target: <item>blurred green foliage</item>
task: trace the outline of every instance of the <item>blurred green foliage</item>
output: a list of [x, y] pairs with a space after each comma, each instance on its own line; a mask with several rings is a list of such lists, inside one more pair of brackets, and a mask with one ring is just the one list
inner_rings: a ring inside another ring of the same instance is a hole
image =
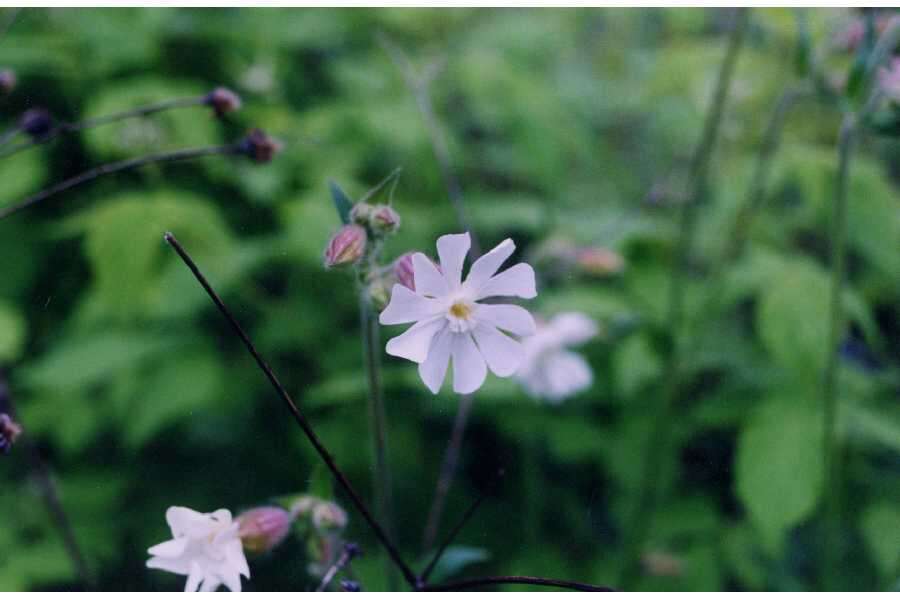
[[[438, 60], [443, 65], [430, 90], [477, 233], [486, 247], [512, 236], [526, 258], [550, 237], [616, 250], [627, 262], [622, 275], [600, 278], [543, 272], [536, 312], [582, 310], [603, 323], [605, 334], [583, 350], [596, 373], [593, 388], [559, 406], [538, 405], [509, 381], [491, 379], [478, 394], [444, 528], [480, 493], [489, 496], [438, 573], [539, 575], [609, 584], [616, 581], [658, 397], [666, 391], [667, 290], [675, 240], [675, 199], [704, 118], [723, 48], [729, 13], [716, 10], [25, 9], [0, 43], [0, 63], [17, 71], [20, 87], [3, 101], [8, 125], [26, 108], [43, 105], [62, 120], [75, 121], [227, 85], [243, 95], [243, 109], [219, 122], [204, 107], [186, 108], [95, 129], [0, 161], [0, 206], [101, 162], [167, 149], [229, 142], [258, 125], [287, 143], [270, 165], [217, 157], [101, 178], [0, 223], [0, 359], [7, 368], [21, 421], [49, 463], [79, 540], [103, 589], [180, 589], [181, 578], [145, 569], [146, 548], [168, 537], [163, 513], [169, 505], [238, 510], [310, 489], [318, 464], [312, 450], [189, 273], [163, 244], [162, 233], [174, 230], [233, 308], [354, 482], [370, 498], [370, 451], [355, 290], [350, 275], [322, 269], [322, 249], [339, 224], [326, 182], [334, 178], [355, 198], [397, 166], [405, 169], [395, 197], [404, 225], [385, 250], [391, 258], [414, 248], [432, 253], [435, 237], [458, 229], [416, 101], [375, 37], [380, 31], [409, 52], [417, 68]], [[660, 481], [662, 499], [649, 527], [641, 590], [787, 590], [815, 588], [819, 578], [822, 497], [841, 495], [843, 566], [836, 578], [845, 589], [887, 589], [900, 578], [900, 279], [897, 139], [866, 137], [852, 167], [848, 224], [850, 271], [845, 300], [850, 321], [842, 345], [839, 426], [847, 478], [843, 490], [823, 489], [821, 378], [828, 348], [829, 234], [840, 113], [835, 103], [807, 98], [789, 116], [761, 209], [753, 219], [745, 252], [722, 272], [716, 270], [748, 189], [765, 126], [780, 94], [797, 80], [791, 60], [799, 39], [792, 10], [757, 10], [740, 60], [711, 171], [711, 194], [701, 207], [687, 295], [685, 364]], [[410, 363], [383, 357], [400, 546], [414, 561], [457, 400], [448, 390], [432, 398]], [[0, 590], [77, 588], [79, 584], [21, 451], [0, 459]], [[302, 543], [290, 543], [252, 564], [249, 589], [307, 589], [310, 585]], [[854, 59], [833, 42], [854, 15], [838, 10], [807, 11], [810, 39], [831, 77], [842, 78]], [[386, 581], [375, 540], [353, 511], [348, 534], [367, 551], [354, 567], [365, 589], [381, 589]]]

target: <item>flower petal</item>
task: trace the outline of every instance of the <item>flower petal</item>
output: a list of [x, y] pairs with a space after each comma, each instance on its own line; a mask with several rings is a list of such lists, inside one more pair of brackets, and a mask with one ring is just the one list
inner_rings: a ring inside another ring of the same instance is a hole
[[438, 394], [445, 378], [450, 358], [453, 335], [449, 328], [445, 328], [433, 338], [426, 360], [419, 364], [419, 374], [425, 384], [433, 394]]
[[230, 591], [235, 592], [241, 592], [242, 587], [241, 583], [240, 576], [236, 571], [226, 570], [222, 575], [223, 580], [225, 585]]
[[192, 561], [186, 582], [184, 592], [196, 592], [200, 586], [202, 579], [203, 581], [204, 573], [200, 566], [196, 561]]
[[394, 284], [389, 304], [382, 312], [379, 317], [379, 322], [384, 325], [404, 324], [422, 320], [435, 315], [441, 311], [440, 303], [435, 300], [426, 298], [399, 284]]
[[491, 278], [479, 289], [475, 300], [495, 296], [516, 296], [528, 299], [537, 296], [534, 269], [526, 263], [520, 263]]
[[474, 393], [484, 383], [487, 373], [485, 361], [469, 333], [453, 335], [451, 349], [453, 360], [453, 388], [455, 392], [462, 394]]
[[174, 538], [186, 533], [191, 526], [206, 519], [205, 515], [189, 508], [177, 506], [172, 506], [166, 512], [166, 519]]
[[508, 377], [515, 373], [521, 365], [524, 356], [524, 352], [521, 344], [507, 336], [491, 325], [480, 324], [473, 331], [474, 338], [482, 355], [491, 371], [500, 377]]
[[462, 234], [452, 234], [441, 236], [437, 241], [438, 254], [440, 259], [442, 272], [451, 291], [460, 288], [461, 282], [463, 265], [471, 244], [469, 233]]
[[597, 335], [599, 330], [598, 326], [595, 321], [583, 313], [573, 312], [559, 313], [551, 319], [548, 326], [554, 331], [559, 344], [564, 346], [580, 344], [586, 342]]
[[188, 538], [184, 537], [179, 537], [153, 546], [148, 549], [148, 553], [152, 555], [164, 558], [173, 558], [181, 555], [187, 547], [188, 542]]
[[250, 571], [243, 551], [243, 547], [240, 540], [235, 540], [227, 546], [225, 550], [225, 555], [226, 561], [230, 568], [235, 570], [242, 575], [249, 579], [250, 577]]
[[476, 304], [477, 309], [475, 315], [477, 320], [488, 323], [498, 328], [519, 336], [529, 336], [535, 334], [536, 328], [534, 319], [528, 311], [520, 306], [508, 304]]
[[172, 558], [167, 558], [155, 556], [146, 561], [146, 565], [148, 568], [161, 570], [180, 575], [187, 575], [189, 570], [185, 561], [182, 557]]
[[440, 271], [428, 257], [421, 253], [415, 253], [412, 257], [414, 283], [416, 293], [425, 296], [440, 297], [449, 293], [449, 288], [446, 281]]
[[447, 324], [443, 316], [439, 316], [418, 322], [401, 335], [389, 340], [386, 346], [386, 352], [391, 355], [407, 359], [417, 363], [421, 363], [426, 360], [433, 337]]
[[[199, 590], [201, 592], [214, 592], [219, 586], [221, 584], [221, 580], [217, 577], [208, 573]], [[240, 589], [236, 590], [240, 592]]]
[[466, 280], [466, 286], [477, 295], [480, 288], [493, 276], [494, 276], [500, 267], [511, 255], [515, 249], [515, 245], [511, 239], [506, 239], [489, 252], [485, 254], [476, 260], [469, 271]]

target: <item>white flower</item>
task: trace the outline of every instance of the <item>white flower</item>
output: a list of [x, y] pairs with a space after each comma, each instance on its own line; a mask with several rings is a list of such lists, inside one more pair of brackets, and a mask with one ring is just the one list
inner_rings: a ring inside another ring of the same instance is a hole
[[530, 395], [549, 400], [552, 404], [557, 404], [591, 385], [593, 378], [592, 370], [583, 357], [566, 349], [566, 347], [581, 344], [598, 334], [598, 327], [594, 321], [583, 313], [560, 313], [546, 323], [539, 322], [536, 334], [524, 341], [525, 358], [516, 378]]
[[239, 523], [233, 520], [230, 511], [223, 509], [208, 514], [200, 513], [184, 507], [173, 506], [166, 511], [166, 518], [174, 539], [152, 546], [148, 551], [153, 557], [148, 560], [147, 566], [187, 576], [185, 591], [214, 591], [223, 583], [232, 591], [241, 592], [240, 574], [249, 579], [250, 574], [238, 533]]
[[385, 325], [416, 323], [409, 330], [387, 342], [386, 352], [419, 363], [419, 373], [426, 386], [435, 394], [439, 391], [445, 377], [451, 356], [453, 360], [453, 388], [456, 393], [467, 394], [476, 391], [484, 382], [488, 368], [500, 377], [508, 377], [515, 373], [524, 358], [524, 351], [521, 344], [500, 330], [519, 336], [533, 335], [535, 326], [532, 316], [523, 307], [507, 304], [482, 304], [477, 301], [496, 296], [514, 296], [533, 299], [536, 295], [535, 276], [531, 266], [521, 262], [497, 275], [498, 270], [514, 251], [515, 245], [509, 238], [473, 263], [466, 279], [462, 282], [463, 265], [470, 246], [469, 233], [441, 236], [437, 241], [440, 270], [422, 253], [413, 254], [415, 291], [398, 284], [393, 287], [390, 303], [380, 315], [380, 322]]

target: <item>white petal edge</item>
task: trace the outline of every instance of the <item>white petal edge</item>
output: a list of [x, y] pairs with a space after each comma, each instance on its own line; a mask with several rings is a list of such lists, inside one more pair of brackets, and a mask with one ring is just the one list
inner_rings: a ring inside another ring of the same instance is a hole
[[511, 256], [514, 251], [516, 246], [511, 239], [506, 239], [490, 251], [476, 260], [470, 269], [465, 282], [466, 287], [477, 295], [479, 290], [491, 277], [495, 275], [504, 262]]
[[451, 291], [458, 289], [461, 285], [463, 264], [471, 246], [470, 233], [450, 234], [439, 237], [436, 243], [443, 275]]
[[174, 558], [180, 556], [186, 548], [189, 540], [185, 537], [180, 537], [175, 539], [169, 540], [153, 546], [148, 549], [149, 554], [163, 558]]
[[536, 326], [533, 316], [525, 309], [519, 306], [510, 304], [477, 304], [475, 316], [477, 320], [486, 322], [498, 328], [519, 336], [530, 336], [536, 333]]
[[449, 293], [449, 286], [441, 273], [430, 259], [422, 253], [415, 253], [412, 257], [415, 292], [420, 295], [436, 297], [444, 296]]
[[491, 325], [481, 324], [472, 331], [475, 341], [490, 370], [499, 377], [508, 377], [514, 374], [520, 367], [525, 354], [521, 344], [501, 332]]
[[418, 371], [423, 382], [433, 394], [437, 394], [441, 388], [447, 372], [451, 351], [451, 343], [454, 334], [447, 327], [433, 338], [426, 360], [419, 364]]
[[446, 320], [441, 315], [417, 323], [402, 334], [388, 341], [385, 349], [388, 354], [420, 363], [426, 360], [432, 340], [446, 325]]
[[404, 286], [396, 283], [392, 289], [391, 298], [389, 304], [380, 314], [379, 321], [382, 325], [392, 325], [409, 323], [429, 318], [442, 311], [438, 301], [421, 296]]
[[525, 263], [519, 263], [491, 278], [479, 289], [475, 300], [496, 296], [515, 296], [527, 299], [533, 298], [537, 295], [534, 270], [531, 266]]
[[560, 344], [565, 346], [582, 344], [590, 340], [598, 334], [599, 328], [596, 322], [585, 314], [577, 312], [568, 312], [558, 314], [551, 319], [548, 326], [555, 332]]
[[486, 379], [487, 369], [485, 362], [472, 337], [469, 333], [462, 333], [453, 335], [451, 346], [453, 362], [453, 388], [456, 393], [469, 394], [480, 388]]

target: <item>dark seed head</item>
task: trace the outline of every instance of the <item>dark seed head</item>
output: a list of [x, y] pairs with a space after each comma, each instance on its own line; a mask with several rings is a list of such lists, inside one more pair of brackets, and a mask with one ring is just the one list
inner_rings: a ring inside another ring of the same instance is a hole
[[23, 113], [20, 120], [20, 129], [34, 139], [39, 140], [49, 135], [53, 128], [54, 123], [52, 115], [46, 109], [37, 108], [30, 109]]
[[282, 143], [267, 135], [262, 129], [253, 129], [240, 143], [238, 147], [238, 152], [249, 157], [253, 160], [260, 163], [270, 162], [276, 153], [282, 149]]

